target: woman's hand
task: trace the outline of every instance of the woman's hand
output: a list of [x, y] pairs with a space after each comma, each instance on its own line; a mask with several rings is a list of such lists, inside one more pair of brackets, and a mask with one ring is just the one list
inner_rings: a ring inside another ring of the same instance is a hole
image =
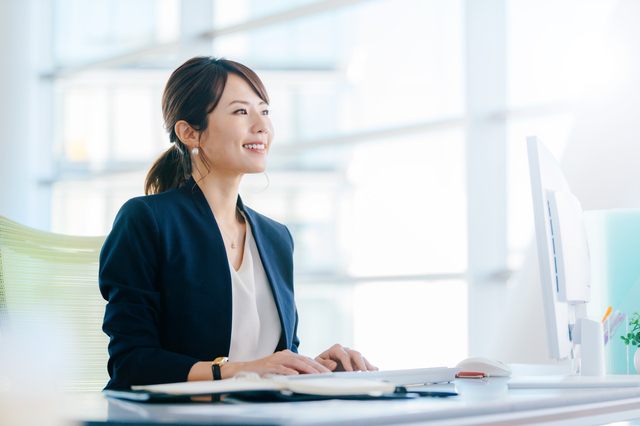
[[295, 353], [289, 350], [284, 350], [264, 358], [248, 362], [226, 363], [221, 369], [221, 375], [225, 376], [224, 367], [229, 365], [228, 373], [232, 373], [226, 377], [231, 377], [241, 371], [256, 372], [261, 376], [265, 374], [278, 374], [287, 375], [308, 374], [323, 373], [330, 372], [330, 370], [318, 362], [310, 358]]
[[[220, 367], [221, 379], [231, 378], [240, 372], [255, 372], [261, 376], [265, 374], [278, 374], [289, 375], [323, 373], [330, 372], [329, 369], [313, 359], [294, 353], [289, 350], [285, 350], [264, 358], [248, 362], [228, 362]], [[213, 380], [213, 376], [211, 362], [201, 361], [193, 365], [188, 375], [187, 381], [206, 380]]]
[[344, 347], [339, 344], [336, 344], [315, 358], [316, 361], [332, 371], [375, 371], [379, 369], [372, 365], [357, 351]]

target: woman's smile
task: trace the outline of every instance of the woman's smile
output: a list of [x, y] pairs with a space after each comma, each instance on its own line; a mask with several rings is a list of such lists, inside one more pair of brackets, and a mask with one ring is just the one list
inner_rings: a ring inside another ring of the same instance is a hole
[[244, 144], [243, 147], [244, 148], [256, 153], [265, 154], [266, 154], [266, 144], [263, 142], [259, 142], [255, 143], [249, 144]]
[[211, 171], [234, 175], [242, 175], [248, 173], [262, 173], [267, 167], [267, 156], [274, 132], [268, 113], [268, 104], [258, 96], [247, 82], [242, 78], [234, 74], [229, 74], [223, 93], [217, 105], [208, 116], [208, 128], [200, 140], [200, 147], [211, 166]]

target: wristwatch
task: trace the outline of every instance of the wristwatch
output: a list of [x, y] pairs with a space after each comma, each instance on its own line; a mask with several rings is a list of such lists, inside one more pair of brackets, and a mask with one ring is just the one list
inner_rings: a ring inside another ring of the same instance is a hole
[[229, 361], [229, 357], [219, 357], [215, 359], [214, 359], [212, 363], [212, 366], [213, 380], [221, 380], [221, 372], [220, 368]]

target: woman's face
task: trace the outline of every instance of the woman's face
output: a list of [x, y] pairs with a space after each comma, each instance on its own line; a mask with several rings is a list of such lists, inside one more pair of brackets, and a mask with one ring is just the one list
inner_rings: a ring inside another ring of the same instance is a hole
[[224, 91], [216, 107], [208, 116], [208, 124], [207, 129], [200, 138], [200, 148], [204, 152], [213, 172], [227, 174], [261, 173], [266, 169], [268, 152], [274, 133], [271, 121], [268, 115], [268, 104], [261, 99], [244, 79], [234, 74], [229, 73]]

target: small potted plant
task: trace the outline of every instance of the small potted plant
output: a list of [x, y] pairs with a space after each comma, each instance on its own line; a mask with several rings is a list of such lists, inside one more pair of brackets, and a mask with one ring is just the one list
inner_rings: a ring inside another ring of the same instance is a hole
[[[629, 325], [631, 329], [626, 335], [622, 335], [621, 338], [626, 345], [632, 344], [634, 346], [640, 346], [640, 315], [638, 314], [638, 310], [635, 310], [631, 316], [629, 321]], [[636, 371], [640, 373], [640, 350], [636, 350], [634, 358], [634, 366]]]

